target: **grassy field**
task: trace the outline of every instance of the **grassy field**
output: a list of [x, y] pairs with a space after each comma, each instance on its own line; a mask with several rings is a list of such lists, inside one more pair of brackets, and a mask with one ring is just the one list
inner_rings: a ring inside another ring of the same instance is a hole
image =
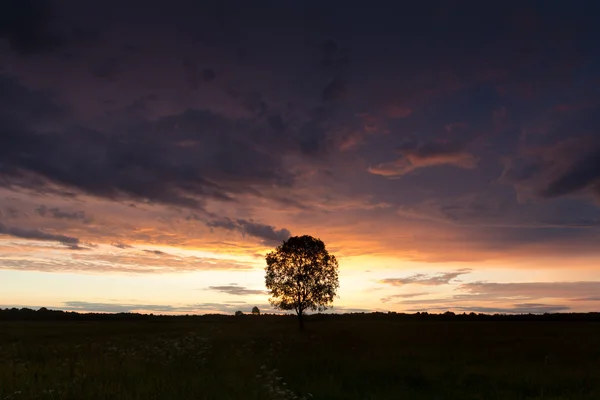
[[487, 399], [600, 399], [600, 322], [428, 321], [409, 321], [391, 318], [352, 318], [308, 320], [306, 332], [298, 333], [294, 319], [268, 316], [254, 317], [208, 319], [159, 319], [152, 321], [48, 322], [0, 322], [0, 400], [37, 399], [300, 399]]

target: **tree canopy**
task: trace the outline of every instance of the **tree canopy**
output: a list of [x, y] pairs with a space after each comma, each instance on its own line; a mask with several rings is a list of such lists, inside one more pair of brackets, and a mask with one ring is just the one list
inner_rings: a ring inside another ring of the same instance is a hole
[[336, 292], [339, 287], [338, 270], [338, 263], [335, 256], [329, 254], [321, 240], [308, 235], [291, 237], [266, 256], [266, 271], [265, 282], [271, 296], [269, 300], [273, 307], [283, 310], [294, 310], [299, 318], [300, 329], [303, 328], [303, 315], [306, 310], [321, 311], [332, 305]]

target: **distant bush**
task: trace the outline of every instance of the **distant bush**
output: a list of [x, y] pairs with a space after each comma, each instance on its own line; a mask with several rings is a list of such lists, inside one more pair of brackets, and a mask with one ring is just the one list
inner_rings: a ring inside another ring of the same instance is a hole
[[255, 305], [252, 309], [252, 314], [255, 315], [260, 315], [260, 311], [258, 307], [256, 306]]
[[245, 314], [241, 311], [239, 310], [235, 312], [235, 316], [242, 316]]

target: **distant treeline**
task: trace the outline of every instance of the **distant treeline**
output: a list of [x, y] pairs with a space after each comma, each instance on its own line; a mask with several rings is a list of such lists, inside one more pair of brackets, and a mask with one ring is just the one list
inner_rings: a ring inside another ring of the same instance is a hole
[[[306, 317], [310, 320], [339, 319], [367, 320], [378, 319], [387, 319], [439, 321], [596, 321], [600, 322], [600, 312], [580, 313], [513, 314], [454, 313], [450, 311], [438, 314], [425, 312], [419, 312], [411, 314], [391, 312], [351, 313], [338, 314], [332, 313], [313, 314]], [[237, 316], [222, 314], [187, 315], [164, 315], [129, 313], [80, 313], [72, 311], [53, 310], [45, 308], [35, 310], [27, 308], [0, 309], [0, 321], [127, 321], [172, 320], [192, 319], [199, 320], [217, 320], [247, 318], [291, 318], [296, 316], [290, 315], [264, 314], [259, 317], [250, 315]]]

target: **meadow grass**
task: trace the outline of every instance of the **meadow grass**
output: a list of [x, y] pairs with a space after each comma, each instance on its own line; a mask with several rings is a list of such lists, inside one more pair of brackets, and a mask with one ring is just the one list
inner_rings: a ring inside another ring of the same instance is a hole
[[148, 321], [46, 322], [0, 322], [0, 400], [39, 399], [346, 399], [511, 399], [600, 399], [600, 322], [428, 321], [409, 321], [391, 318], [328, 318], [308, 320], [306, 330], [298, 333], [294, 319], [272, 316], [215, 319], [164, 319]]

